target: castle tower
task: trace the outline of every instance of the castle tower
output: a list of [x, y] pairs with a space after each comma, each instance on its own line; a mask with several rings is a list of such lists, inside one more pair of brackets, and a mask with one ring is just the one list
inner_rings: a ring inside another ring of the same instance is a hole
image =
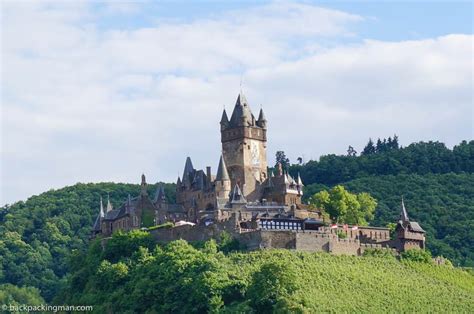
[[221, 137], [223, 156], [231, 181], [231, 186], [239, 185], [245, 198], [249, 201], [257, 201], [261, 196], [261, 184], [266, 180], [267, 176], [266, 139], [267, 126], [265, 117], [261, 109], [259, 119], [256, 120], [250, 109], [247, 100], [241, 92], [238, 97], [230, 119], [228, 119], [227, 114], [224, 109], [221, 121]]
[[231, 191], [231, 182], [227, 169], [223, 156], [221, 155], [220, 159], [217, 173], [215, 181], [215, 185], [216, 197], [222, 199], [228, 198], [229, 195]]
[[417, 222], [411, 221], [408, 216], [407, 211], [404, 204], [403, 197], [402, 199], [401, 206], [400, 219], [397, 224], [396, 228], [397, 240], [397, 249], [400, 251], [404, 251], [415, 248], [424, 249], [425, 247], [425, 232], [422, 228]]

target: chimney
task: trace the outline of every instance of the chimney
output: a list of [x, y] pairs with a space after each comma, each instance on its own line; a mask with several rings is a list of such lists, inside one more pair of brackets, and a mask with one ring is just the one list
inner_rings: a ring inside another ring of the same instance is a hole
[[209, 187], [212, 179], [211, 176], [211, 167], [209, 166], [206, 167], [206, 172], [208, 183]]

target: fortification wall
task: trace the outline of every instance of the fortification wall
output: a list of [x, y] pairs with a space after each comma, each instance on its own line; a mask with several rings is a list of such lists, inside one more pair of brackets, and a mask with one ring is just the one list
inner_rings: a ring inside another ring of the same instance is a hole
[[275, 248], [292, 249], [296, 249], [296, 235], [293, 231], [279, 230], [259, 230], [261, 234], [261, 243], [260, 247], [263, 249], [268, 248]]
[[305, 231], [307, 232], [299, 232], [295, 233], [296, 235], [296, 249], [298, 250], [314, 252], [318, 252], [322, 251], [327, 252], [329, 251], [329, 243], [334, 236], [330, 234], [326, 234], [318, 232], [311, 232]]
[[179, 239], [183, 239], [190, 242], [197, 241], [206, 241], [213, 238], [218, 239], [221, 232], [227, 231], [249, 250], [266, 249], [291, 249], [312, 252], [329, 252], [335, 254], [358, 255], [362, 255], [367, 248], [386, 249], [389, 242], [384, 244], [374, 243], [361, 243], [360, 240], [351, 238], [343, 239], [338, 238], [336, 234], [317, 231], [291, 230], [245, 230], [245, 232], [240, 232], [235, 229], [235, 222], [231, 219], [223, 223], [207, 226], [183, 226], [166, 229], [157, 229], [150, 231], [156, 241], [165, 243]]

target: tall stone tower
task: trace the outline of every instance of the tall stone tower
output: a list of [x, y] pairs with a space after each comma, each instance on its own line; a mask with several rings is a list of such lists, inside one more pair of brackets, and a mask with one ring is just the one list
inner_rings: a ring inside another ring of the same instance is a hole
[[245, 97], [241, 92], [238, 97], [230, 119], [229, 121], [226, 111], [224, 110], [220, 124], [221, 126], [221, 137], [223, 157], [229, 173], [232, 187], [239, 185], [245, 198], [249, 201], [256, 201], [260, 199], [261, 195], [261, 185], [267, 178], [266, 134], [267, 128], [267, 122], [261, 109], [257, 120], [252, 113]]

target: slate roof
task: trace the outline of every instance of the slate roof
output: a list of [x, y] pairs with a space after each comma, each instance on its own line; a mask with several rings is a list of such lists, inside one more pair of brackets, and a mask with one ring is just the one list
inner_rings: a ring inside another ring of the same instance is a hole
[[217, 181], [222, 181], [226, 180], [229, 181], [230, 179], [225, 163], [225, 162], [222, 155], [221, 155], [220, 159], [217, 173], [216, 178]]
[[425, 232], [417, 222], [409, 222], [409, 229], [414, 232], [420, 232], [425, 233]]

